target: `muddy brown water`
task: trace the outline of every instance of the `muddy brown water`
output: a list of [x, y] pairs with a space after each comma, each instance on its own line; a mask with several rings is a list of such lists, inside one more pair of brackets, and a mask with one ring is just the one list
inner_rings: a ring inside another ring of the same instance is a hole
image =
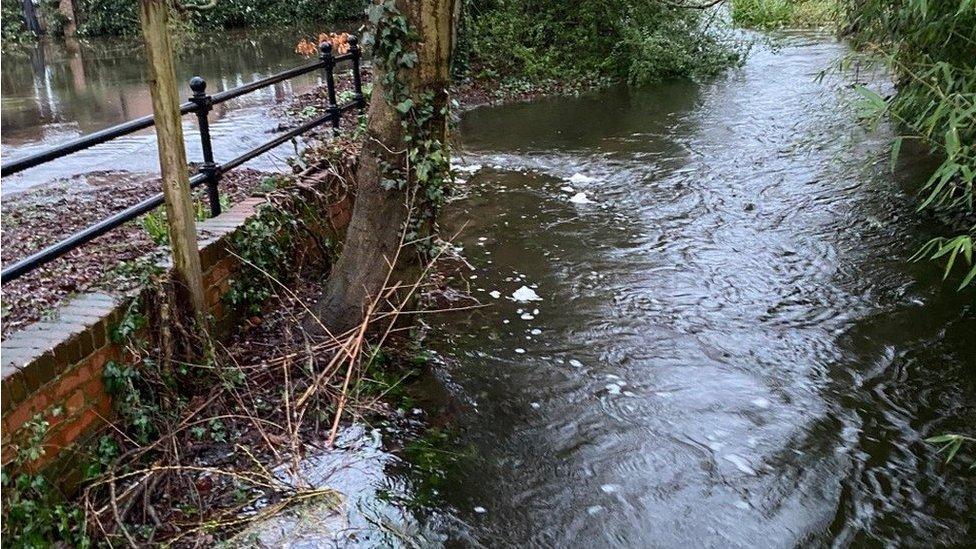
[[[66, 43], [43, 42], [27, 50], [2, 53], [2, 150], [5, 162], [126, 121], [153, 113], [147, 84], [144, 50], [136, 39], [94, 38]], [[195, 74], [206, 78], [209, 94], [236, 87], [307, 62], [293, 51], [296, 41], [312, 32], [307, 29], [288, 29], [279, 31], [259, 32], [224, 31], [218, 35], [204, 35], [195, 40], [208, 42], [182, 45], [175, 68], [186, 99], [192, 94], [185, 83]], [[226, 161], [269, 140], [280, 122], [268, 108], [323, 82], [321, 73], [314, 72], [264, 88], [215, 107], [210, 116], [210, 128], [217, 162]], [[2, 193], [20, 192], [56, 179], [75, 176], [98, 170], [124, 170], [137, 173], [158, 172], [158, 156], [153, 129], [148, 129], [94, 147], [3, 179]], [[285, 145], [246, 164], [257, 169], [286, 169], [285, 157], [295, 153], [293, 146]], [[183, 116], [183, 125], [189, 161], [203, 160], [195, 117]]]
[[[744, 67], [708, 84], [670, 83], [639, 91], [620, 89], [576, 99], [553, 99], [470, 112], [460, 124], [468, 163], [482, 166], [462, 188], [465, 196], [450, 206], [446, 227], [465, 227], [459, 242], [474, 267], [464, 283], [491, 308], [437, 318], [434, 347], [445, 357], [438, 383], [461, 408], [451, 417], [453, 449], [468, 456], [446, 468], [420, 526], [448, 546], [650, 547], [924, 546], [973, 543], [976, 512], [973, 478], [963, 462], [946, 466], [924, 438], [946, 432], [969, 432], [976, 416], [976, 320], [973, 291], [955, 292], [935, 266], [908, 262], [914, 248], [939, 229], [914, 215], [915, 193], [932, 161], [909, 154], [892, 174], [884, 153], [890, 131], [866, 132], [856, 124], [843, 78], [817, 79], [818, 73], [847, 50], [825, 35], [783, 36], [778, 49], [757, 47]], [[542, 300], [520, 303], [507, 298], [524, 285]]]

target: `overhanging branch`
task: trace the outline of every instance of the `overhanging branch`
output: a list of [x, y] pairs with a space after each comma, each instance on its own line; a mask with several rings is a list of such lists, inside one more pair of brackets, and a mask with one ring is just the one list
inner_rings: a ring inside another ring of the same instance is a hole
[[727, 0], [713, 0], [704, 4], [691, 4], [668, 2], [664, 2], [664, 5], [668, 7], [680, 9], [693, 9], [702, 10], [710, 8], [715, 6]]

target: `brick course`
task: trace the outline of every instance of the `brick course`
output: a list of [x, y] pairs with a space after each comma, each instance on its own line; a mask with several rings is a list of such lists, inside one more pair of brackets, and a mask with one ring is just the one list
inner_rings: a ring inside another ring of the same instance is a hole
[[[5, 465], [14, 458], [14, 446], [23, 434], [24, 425], [40, 412], [51, 423], [45, 443], [46, 455], [32, 469], [62, 460], [69, 449], [89, 433], [99, 428], [111, 414], [111, 398], [104, 390], [102, 378], [105, 364], [111, 360], [120, 360], [125, 353], [109, 339], [110, 330], [124, 315], [131, 298], [100, 293], [91, 293], [76, 297], [59, 308], [52, 320], [35, 323], [11, 335], [0, 344], [3, 378], [0, 387], [2, 460]], [[238, 322], [236, 312], [225, 306], [222, 299], [230, 287], [230, 281], [241, 266], [240, 261], [229, 253], [227, 243], [230, 235], [254, 215], [263, 198], [248, 198], [217, 217], [197, 224], [201, 259], [208, 307], [217, 327], [218, 335], [227, 335]], [[345, 228], [351, 216], [352, 202], [348, 199], [331, 207], [321, 234], [337, 235], [329, 227]]]

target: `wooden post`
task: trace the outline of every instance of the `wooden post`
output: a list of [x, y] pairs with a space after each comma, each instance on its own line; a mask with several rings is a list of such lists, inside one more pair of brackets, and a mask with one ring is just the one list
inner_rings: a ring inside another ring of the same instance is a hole
[[200, 319], [205, 311], [204, 293], [194, 217], [194, 210], [190, 194], [184, 139], [181, 124], [180, 103], [168, 26], [169, 0], [140, 0], [140, 13], [149, 69], [150, 85], [170, 241], [177, 283], [185, 287], [193, 317]]

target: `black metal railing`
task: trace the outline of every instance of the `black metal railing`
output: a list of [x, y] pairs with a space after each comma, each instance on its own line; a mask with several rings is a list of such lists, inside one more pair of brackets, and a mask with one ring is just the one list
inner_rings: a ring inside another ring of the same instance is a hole
[[[348, 36], [348, 53], [335, 56], [329, 42], [320, 43], [318, 60], [245, 85], [211, 95], [206, 94], [206, 83], [203, 78], [195, 77], [188, 83], [193, 94], [189, 101], [180, 105], [181, 114], [195, 113], [198, 120], [204, 162], [189, 181], [191, 189], [205, 184], [212, 216], [220, 215], [219, 182], [223, 174], [327, 122], [337, 130], [342, 113], [352, 109], [363, 109], [365, 105], [360, 72], [361, 50], [355, 36]], [[254, 91], [323, 68], [326, 82], [328, 102], [325, 114], [308, 121], [251, 150], [221, 164], [215, 161], [211, 142], [208, 116], [213, 106]], [[164, 203], [164, 195], [160, 192], [27, 257], [0, 271], [0, 283], [5, 284], [57, 258], [119, 226], [155, 209]], [[140, 130], [154, 126], [153, 116], [145, 116], [79, 138], [0, 166], [0, 175], [5, 177]], [[342, 105], [338, 105], [335, 81], [335, 66], [344, 61], [351, 62], [353, 75], [353, 98]]]

